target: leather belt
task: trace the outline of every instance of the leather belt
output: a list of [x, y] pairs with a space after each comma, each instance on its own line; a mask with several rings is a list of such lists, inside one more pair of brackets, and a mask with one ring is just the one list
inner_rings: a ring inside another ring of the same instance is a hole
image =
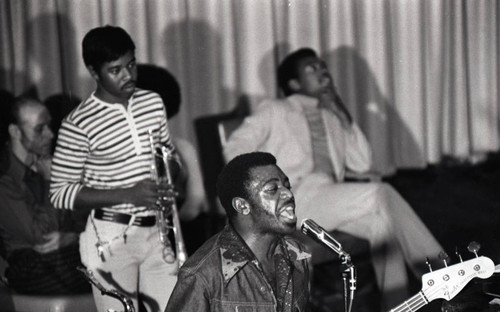
[[[95, 209], [94, 214], [94, 218], [97, 219], [112, 222], [123, 224], [129, 224], [132, 215], [123, 213], [113, 212], [107, 211], [100, 209]], [[136, 226], [149, 227], [156, 225], [156, 216], [147, 216], [139, 217], [137, 216], [132, 224], [132, 225]]]

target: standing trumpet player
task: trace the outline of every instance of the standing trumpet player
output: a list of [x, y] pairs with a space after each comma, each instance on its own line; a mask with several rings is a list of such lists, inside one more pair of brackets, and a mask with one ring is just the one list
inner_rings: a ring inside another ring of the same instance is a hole
[[[165, 109], [161, 99], [156, 93], [136, 88], [137, 73], [134, 42], [123, 28], [109, 26], [93, 28], [85, 36], [82, 43], [83, 60], [97, 86], [95, 91], [64, 119], [59, 134], [52, 166], [50, 200], [56, 208], [79, 210], [88, 213], [86, 228], [80, 237], [80, 250], [82, 263], [93, 272], [97, 280], [107, 289], [114, 289], [130, 297], [137, 311], [139, 295], [147, 311], [163, 311], [177, 279], [178, 263], [176, 259], [166, 261], [163, 256], [167, 247], [159, 239], [158, 208], [167, 208], [175, 200], [172, 184], [151, 178], [151, 164], [154, 158], [150, 142], [151, 135], [156, 139], [155, 144], [165, 147], [172, 159], [173, 167], [182, 169], [169, 135]], [[112, 297], [102, 295], [99, 290], [94, 289], [94, 298], [99, 312], [109, 309], [122, 310], [121, 303]], [[182, 180], [182, 170], [171, 169], [180, 173], [177, 178]]]

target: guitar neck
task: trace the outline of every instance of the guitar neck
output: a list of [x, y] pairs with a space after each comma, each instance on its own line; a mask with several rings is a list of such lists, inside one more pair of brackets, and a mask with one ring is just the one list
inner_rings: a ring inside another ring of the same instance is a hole
[[492, 260], [484, 256], [478, 257], [449, 266], [436, 271], [427, 273], [422, 276], [422, 283], [423, 287], [421, 291], [398, 306], [388, 312], [413, 312], [418, 310], [432, 301], [439, 298], [449, 300], [456, 296], [465, 286], [472, 279], [478, 277], [484, 279], [490, 277], [494, 271], [494, 264]]
[[429, 302], [424, 295], [422, 291], [420, 291], [420, 292], [408, 299], [398, 306], [390, 310], [389, 312], [411, 312], [416, 311], [422, 307], [428, 304]]

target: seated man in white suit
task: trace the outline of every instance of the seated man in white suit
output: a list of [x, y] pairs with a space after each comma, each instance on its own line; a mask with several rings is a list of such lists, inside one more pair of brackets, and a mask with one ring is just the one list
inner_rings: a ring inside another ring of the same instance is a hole
[[367, 140], [346, 109], [336, 91], [330, 74], [325, 64], [312, 49], [303, 48], [287, 56], [278, 68], [278, 82], [287, 98], [267, 100], [260, 104], [257, 109], [229, 138], [224, 150], [225, 158], [229, 160], [240, 154], [258, 150], [271, 153], [276, 156], [278, 164], [289, 176], [296, 197], [297, 209], [296, 213], [299, 219], [310, 218], [316, 221], [327, 230], [340, 230], [366, 239], [370, 242], [377, 283], [382, 293], [383, 310], [396, 305], [408, 296], [408, 278], [406, 264], [418, 279], [424, 271], [417, 264], [425, 266], [426, 257], [436, 258], [442, 249], [440, 245], [408, 204], [390, 185], [383, 183], [343, 183], [346, 170], [363, 173], [372, 169], [371, 150]]

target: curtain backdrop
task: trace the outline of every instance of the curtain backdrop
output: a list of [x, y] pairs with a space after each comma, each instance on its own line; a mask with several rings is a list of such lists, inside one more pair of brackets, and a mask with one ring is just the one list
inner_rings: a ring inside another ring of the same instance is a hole
[[139, 63], [149, 63], [164, 67], [174, 74], [181, 86], [183, 102], [180, 114], [171, 121], [172, 133], [196, 142], [192, 120], [200, 116], [231, 111], [239, 104], [246, 103], [253, 109], [263, 98], [279, 96], [275, 78], [276, 65], [290, 51], [306, 46], [316, 49], [327, 61], [346, 104], [368, 137], [374, 149], [376, 168], [386, 173], [401, 167], [420, 167], [437, 162], [445, 155], [468, 158], [499, 149], [499, 66], [498, 57], [500, 24], [499, 3], [495, 0], [194, 0], [0, 0], [0, 87], [19, 95], [29, 89], [36, 90], [42, 100], [51, 94], [65, 92], [84, 99], [95, 87], [82, 61], [80, 45], [84, 34], [92, 28], [108, 24], [121, 26], [130, 33], [137, 46], [136, 55]]

